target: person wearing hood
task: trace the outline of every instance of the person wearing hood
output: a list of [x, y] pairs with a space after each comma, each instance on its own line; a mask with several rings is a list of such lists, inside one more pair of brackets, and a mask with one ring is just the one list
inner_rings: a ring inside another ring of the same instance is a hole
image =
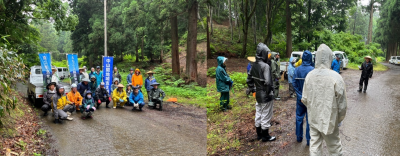
[[316, 58], [315, 69], [308, 73], [305, 79], [301, 101], [307, 108], [307, 112], [310, 130], [310, 134], [311, 138], [310, 143], [310, 156], [317, 156], [322, 155], [322, 142], [325, 140], [330, 155], [342, 155], [342, 147], [339, 133], [338, 124], [344, 120], [347, 108], [346, 87], [342, 77], [336, 72], [330, 69], [333, 57], [332, 50], [324, 44], [320, 44], [316, 53]]
[[85, 91], [89, 90], [89, 84], [88, 84], [90, 80], [85, 78], [86, 79], [83, 79], [81, 83], [78, 84], [77, 88], [78, 92], [82, 95], [84, 95]]
[[113, 104], [113, 108], [115, 109], [118, 103], [120, 105], [118, 106], [124, 107], [124, 106], [127, 101], [127, 96], [125, 90], [123, 90], [124, 86], [122, 84], [118, 84], [120, 85], [117, 85], [117, 89], [114, 90], [112, 94]]
[[[57, 91], [52, 98], [52, 108], [54, 113], [54, 117], [55, 117], [54, 123], [61, 123], [60, 119], [61, 120], [73, 120], [73, 118], [69, 117], [72, 112], [76, 110], [75, 105], [70, 102], [65, 94], [64, 86], [58, 84], [56, 89]], [[68, 113], [68, 114], [66, 113], [67, 111]]]
[[270, 136], [269, 131], [270, 126], [271, 126], [270, 122], [273, 114], [273, 104], [274, 100], [273, 99], [274, 95], [273, 90], [273, 82], [271, 72], [271, 62], [269, 57], [271, 52], [269, 48], [263, 43], [259, 43], [257, 47], [256, 54], [256, 61], [253, 65], [248, 75], [247, 81], [246, 81], [249, 88], [256, 88], [250, 92], [256, 92], [256, 106], [255, 123], [255, 127], [257, 135], [257, 140], [261, 140], [264, 142], [277, 140], [275, 136]]
[[151, 84], [157, 82], [154, 76], [153, 77], [154, 72], [150, 71], [147, 72], [148, 76], [145, 80], [145, 86], [147, 93], [148, 97], [148, 101], [150, 101], [150, 96], [149, 96], [150, 94], [149, 93], [153, 87], [149, 84]]
[[96, 76], [92, 75], [90, 79], [89, 85], [89, 89], [91, 92], [91, 96], [94, 97], [95, 97], [95, 92], [97, 88], [97, 85]]
[[299, 67], [295, 68], [293, 75], [293, 86], [295, 91], [297, 95], [296, 108], [296, 128], [297, 142], [302, 142], [303, 138], [303, 123], [305, 115], [306, 117], [306, 137], [307, 145], [309, 145], [310, 141], [310, 134], [307, 110], [307, 108], [301, 101], [302, 96], [303, 92], [303, 88], [304, 80], [310, 71], [314, 70], [314, 67], [311, 66], [312, 58], [312, 54], [308, 51], [306, 50], [303, 54], [302, 59], [302, 63]]
[[114, 67], [113, 76], [114, 78], [118, 78], [119, 81], [117, 82], [121, 83], [122, 79], [122, 78], [117, 68], [118, 67]]
[[78, 83], [82, 82], [82, 80], [86, 77], [83, 75], [84, 69], [83, 68], [79, 68], [79, 74]]
[[295, 69], [294, 65], [296, 61], [296, 58], [295, 57], [291, 57], [289, 60], [288, 73], [288, 77], [289, 89], [290, 97], [292, 98], [296, 96], [294, 94], [295, 92], [293, 85], [293, 78]]
[[143, 96], [142, 91], [141, 93], [137, 87], [133, 87], [133, 92], [129, 94], [129, 100], [131, 104], [132, 102], [133, 106], [132, 110], [135, 110], [137, 106], [139, 109], [139, 111], [142, 111], [142, 107], [145, 105]]
[[92, 118], [93, 113], [96, 109], [95, 104], [95, 102], [92, 96], [92, 92], [90, 91], [91, 90], [87, 91], [82, 103], [81, 107], [80, 105], [80, 110], [82, 114], [82, 117], [80, 118], [84, 119], [88, 118]]
[[143, 79], [140, 71], [137, 67], [134, 72], [134, 75], [132, 77], [132, 84], [131, 82], [132, 86], [134, 86], [139, 87], [139, 91], [140, 89], [141, 88], [143, 84]]
[[233, 82], [231, 78], [229, 76], [226, 71], [226, 66], [225, 61], [226, 63], [227, 58], [222, 56], [218, 56], [217, 58], [218, 66], [216, 69], [216, 81], [217, 91], [221, 93], [220, 100], [220, 107], [222, 111], [226, 111], [226, 110], [231, 108], [229, 105], [229, 92], [232, 86]]
[[364, 93], [365, 93], [367, 89], [368, 83], [369, 78], [371, 78], [373, 74], [373, 64], [371, 62], [372, 58], [370, 56], [365, 56], [367, 57], [364, 57], [365, 61], [366, 62], [362, 63], [361, 67], [359, 67], [359, 70], [362, 70], [361, 76], [359, 84], [359, 88], [358, 92], [361, 92], [363, 88], [363, 83], [364, 85]]
[[101, 71], [100, 70], [100, 66], [97, 66], [96, 68], [96, 72], [94, 74], [96, 77], [97, 84], [96, 88], [99, 86], [102, 81], [103, 72]]
[[101, 82], [100, 85], [101, 86], [96, 89], [95, 97], [95, 101], [97, 102], [96, 108], [98, 109], [102, 102], [106, 102], [106, 108], [111, 108], [108, 106], [111, 100], [111, 96], [110, 98], [109, 93], [105, 87], [105, 83], [103, 82]]
[[117, 87], [118, 89], [119, 79], [118, 78], [114, 78], [113, 83], [111, 86], [111, 91], [114, 91]]
[[273, 52], [271, 54], [271, 69], [273, 84], [274, 90], [274, 94], [275, 100], [280, 100], [279, 92], [280, 82], [279, 84], [280, 74], [280, 63], [279, 59], [280, 57], [279, 53]]
[[133, 68], [130, 68], [130, 72], [127, 76], [127, 84], [132, 84], [132, 78], [134, 70]]
[[164, 91], [160, 88], [159, 87], [160, 84], [156, 82], [152, 83], [151, 86], [153, 86], [153, 87], [150, 92], [149, 95], [150, 93], [150, 102], [153, 102], [154, 104], [154, 108], [156, 108], [156, 105], [159, 104], [159, 110], [162, 111], [162, 105], [164, 97], [166, 96]]
[[336, 58], [332, 61], [331, 68], [331, 69], [335, 71], [340, 74], [340, 67], [339, 56], [333, 56]]
[[82, 105], [82, 102], [83, 98], [79, 92], [77, 90], [77, 86], [75, 83], [71, 85], [71, 90], [67, 95], [68, 100], [73, 104], [74, 104], [77, 111], [77, 113], [80, 109], [80, 105]]
[[44, 93], [43, 98], [43, 104], [41, 108], [41, 109], [44, 113], [43, 116], [47, 116], [48, 112], [49, 111], [53, 108], [51, 106], [52, 100], [53, 99], [51, 99], [56, 92], [55, 87], [56, 87], [56, 83], [54, 82], [50, 82], [52, 83], [47, 84], [46, 88], [47, 90], [48, 91]]

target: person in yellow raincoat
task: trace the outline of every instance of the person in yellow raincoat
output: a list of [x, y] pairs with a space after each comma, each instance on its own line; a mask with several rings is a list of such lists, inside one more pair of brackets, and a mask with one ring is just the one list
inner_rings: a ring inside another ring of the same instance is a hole
[[71, 87], [72, 87], [72, 91], [67, 94], [67, 96], [68, 100], [76, 106], [77, 113], [80, 109], [79, 108], [82, 103], [83, 98], [79, 92], [77, 90], [77, 86], [76, 84], [72, 84]]
[[132, 86], [133, 86], [137, 87], [138, 85], [139, 89], [141, 88], [143, 84], [143, 80], [140, 70], [137, 68], [136, 68], [132, 77], [132, 84], [131, 82]]
[[60, 119], [61, 120], [72, 120], [74, 119], [70, 117], [70, 114], [76, 109], [74, 105], [70, 102], [65, 94], [64, 89], [65, 88], [61, 85], [57, 85], [56, 90], [56, 94], [53, 95], [52, 100], [52, 108], [54, 113], [54, 117], [55, 117], [54, 123], [61, 123]]
[[113, 104], [113, 108], [117, 108], [116, 107], [118, 103], [121, 107], [125, 107], [124, 106], [127, 101], [127, 95], [125, 91], [124, 89], [123, 91], [124, 86], [121, 84], [119, 84], [117, 89], [114, 90], [112, 94]]

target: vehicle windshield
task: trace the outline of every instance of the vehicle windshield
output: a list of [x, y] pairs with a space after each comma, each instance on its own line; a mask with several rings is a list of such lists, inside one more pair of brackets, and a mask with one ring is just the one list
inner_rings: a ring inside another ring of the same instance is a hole
[[58, 72], [62, 72], [62, 69], [58, 69]]
[[36, 69], [35, 72], [35, 74], [41, 74], [41, 69]]
[[343, 53], [344, 58], [347, 59], [348, 59], [347, 55], [345, 54], [347, 53]]
[[67, 68], [64, 68], [63, 71], [67, 71]]
[[397, 60], [400, 60], [400, 57], [397, 57]]
[[339, 54], [337, 54], [335, 55], [341, 59], [343, 59], [343, 55]]
[[297, 54], [293, 54], [293, 57], [300, 58], [301, 55]]

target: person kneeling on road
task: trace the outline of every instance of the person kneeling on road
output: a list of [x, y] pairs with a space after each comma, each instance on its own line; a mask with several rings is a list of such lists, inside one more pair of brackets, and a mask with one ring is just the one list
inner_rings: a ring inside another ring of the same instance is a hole
[[155, 109], [156, 107], [156, 105], [159, 104], [159, 110], [162, 111], [162, 106], [163, 100], [165, 96], [165, 92], [161, 89], [159, 87], [160, 84], [156, 82], [154, 83], [153, 83], [150, 85], [154, 87], [150, 90], [150, 102], [153, 102], [154, 106]]
[[43, 116], [47, 116], [49, 110], [50, 111], [52, 109], [51, 102], [52, 104], [52, 99], [51, 99], [52, 97], [56, 92], [55, 88], [56, 84], [57, 83], [53, 82], [50, 83], [46, 86], [47, 92], [46, 91], [43, 97], [43, 103], [44, 103], [41, 108], [41, 109], [44, 113]]
[[139, 89], [137, 87], [133, 87], [133, 91], [134, 92], [130, 93], [129, 99], [130, 103], [134, 104], [133, 105], [133, 109], [131, 110], [135, 110], [138, 107], [140, 111], [142, 111], [142, 107], [145, 105], [143, 96], [142, 92], [139, 92]]
[[103, 82], [101, 82], [100, 85], [100, 87], [96, 89], [95, 100], [97, 103], [97, 104], [96, 108], [98, 109], [102, 102], [106, 102], [106, 108], [111, 108], [108, 106], [111, 100], [111, 97], [109, 97], [109, 94], [105, 87], [104, 88], [105, 83]]
[[118, 103], [120, 105], [118, 106], [124, 107], [124, 106], [127, 101], [127, 96], [125, 91], [123, 90], [124, 86], [121, 84], [120, 84], [117, 86], [118, 88], [114, 90], [112, 95], [113, 103], [113, 108], [115, 109]]
[[82, 105], [82, 101], [83, 97], [81, 95], [77, 90], [77, 86], [76, 84], [72, 84], [71, 86], [72, 88], [71, 93], [70, 91], [67, 95], [68, 100], [73, 104], [74, 104], [78, 113], [79, 109], [80, 105]]
[[263, 142], [276, 140], [275, 136], [269, 136], [269, 129], [271, 125], [270, 122], [273, 115], [273, 104], [274, 100], [273, 99], [274, 95], [273, 90], [273, 82], [271, 72], [271, 62], [269, 58], [271, 51], [265, 44], [259, 43], [257, 47], [256, 54], [256, 61], [253, 65], [248, 75], [247, 81], [246, 81], [249, 88], [256, 88], [250, 92], [256, 92], [256, 99], [257, 103], [256, 104], [255, 125], [257, 136], [257, 140], [262, 139]]
[[91, 118], [92, 118], [93, 113], [96, 109], [94, 104], [95, 104], [94, 100], [92, 96], [92, 92], [91, 91], [87, 91], [84, 99], [83, 100], [80, 110], [82, 114], [82, 119]]
[[[66, 94], [65, 96], [64, 88], [62, 85], [58, 85], [56, 91], [57, 89], [57, 93], [52, 97], [52, 103], [54, 114], [55, 119], [54, 123], [60, 123], [60, 119], [63, 120], [73, 120], [73, 118], [69, 117], [71, 115], [69, 115], [71, 113], [76, 109], [74, 104], [73, 104], [69, 101], [68, 100]], [[68, 114], [66, 112], [70, 113]]]

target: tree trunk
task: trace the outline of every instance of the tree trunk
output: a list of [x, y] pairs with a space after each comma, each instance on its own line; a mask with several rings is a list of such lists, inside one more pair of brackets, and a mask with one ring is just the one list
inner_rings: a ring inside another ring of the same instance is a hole
[[213, 14], [212, 16], [213, 12], [213, 9], [210, 5], [210, 10], [209, 8], [210, 12], [210, 26], [211, 32], [210, 33], [212, 37], [213, 34], [213, 25], [212, 18]]
[[292, 51], [292, 38], [291, 21], [291, 11], [289, 6], [290, 4], [290, 0], [286, 0], [286, 10], [285, 8], [286, 16], [286, 56], [289, 57]]
[[235, 3], [234, 2], [235, 6], [235, 10], [236, 12], [235, 17], [236, 15], [235, 21], [236, 27], [238, 31], [238, 41], [236, 42], [240, 43], [241, 39], [241, 34], [239, 22], [239, 17], [238, 13], [239, 13], [237, 6], [239, 4]]
[[371, 41], [372, 43], [372, 32], [373, 18], [373, 12], [374, 14], [373, 7], [373, 2], [370, 7], [371, 7], [370, 12], [370, 17], [368, 31], [368, 36], [367, 43], [368, 45]]
[[196, 15], [198, 8], [198, 2], [197, 0], [193, 0], [193, 2], [191, 6], [189, 6], [188, 11], [188, 27], [187, 44], [187, 48], [186, 67], [186, 73], [189, 77], [189, 80], [197, 82], [197, 58], [196, 60], [197, 54], [197, 28]]
[[164, 42], [163, 29], [161, 32], [161, 43], [160, 48], [161, 46], [160, 57], [160, 63], [163, 63], [163, 46]]
[[136, 56], [136, 61], [134, 62], [139, 62], [139, 54], [138, 49], [139, 49], [137, 45], [135, 46]]
[[249, 23], [255, 11], [255, 7], [257, 3], [257, 0], [255, 0], [253, 7], [252, 7], [249, 16], [248, 14], [249, 0], [245, 0], [244, 13], [243, 11], [244, 17], [243, 34], [244, 34], [243, 43], [243, 47], [241, 55], [241, 58], [244, 58], [247, 52], [247, 39], [248, 29]]
[[[207, 22], [206, 26], [207, 40], [207, 59], [211, 59], [212, 57], [212, 55], [210, 47], [210, 39], [209, 24], [208, 26], [209, 20], [209, 14], [207, 14]], [[209, 5], [208, 7], [210, 7]]]
[[[198, 20], [199, 20], [201, 24], [203, 29], [205, 29], [204, 22], [203, 24], [203, 20], [200, 15], [199, 10], [200, 10], [199, 8], [197, 12]], [[198, 7], [199, 7], [199, 6], [198, 5]]]
[[172, 73], [175, 74], [180, 74], [180, 70], [179, 53], [179, 49], [178, 45], [179, 41], [178, 35], [178, 31], [177, 16], [170, 18], [171, 26], [171, 39], [172, 43], [171, 48], [172, 69]]
[[256, 14], [254, 14], [253, 23], [253, 31], [254, 35], [253, 33], [254, 40], [253, 38], [254, 42], [255, 46], [257, 43], [257, 38], [256, 34], [257, 36], [256, 23]]
[[231, 2], [231, 0], [228, 0], [229, 12], [229, 21], [230, 25], [231, 37], [231, 43], [233, 40], [233, 30], [232, 17]]
[[352, 35], [356, 34], [355, 33], [355, 28], [356, 24], [357, 20], [356, 22], [357, 18], [358, 4], [357, 2], [357, 9], [354, 15], [354, 20], [353, 31]]
[[141, 58], [143, 61], [144, 57], [144, 33], [142, 37], [141, 48]]

